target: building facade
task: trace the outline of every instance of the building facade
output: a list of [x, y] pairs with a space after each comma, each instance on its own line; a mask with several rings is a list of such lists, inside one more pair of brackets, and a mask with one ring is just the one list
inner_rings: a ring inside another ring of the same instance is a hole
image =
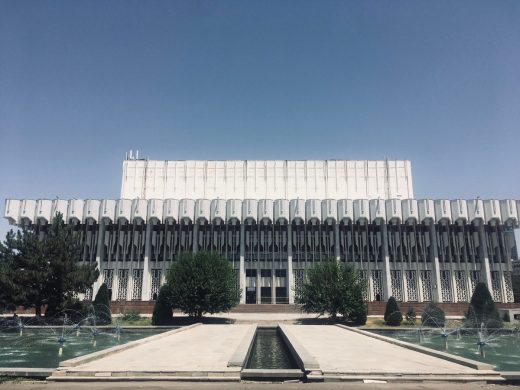
[[13, 226], [34, 225], [43, 235], [54, 214], [60, 212], [81, 238], [83, 253], [80, 262], [96, 262], [100, 270], [100, 278], [86, 294], [90, 297], [104, 281], [112, 291], [112, 300], [154, 300], [168, 269], [181, 253], [212, 250], [227, 258], [236, 273], [236, 282], [242, 290], [241, 303], [293, 303], [306, 269], [317, 262], [329, 260], [353, 264], [360, 270], [360, 279], [366, 286], [366, 301], [386, 300], [391, 296], [402, 302], [468, 302], [478, 281], [485, 281], [496, 302], [513, 302], [512, 279], [512, 260], [518, 260], [513, 230], [518, 227], [520, 200], [444, 200], [414, 199], [410, 161], [356, 161], [334, 160], [304, 161], [164, 161], [140, 160], [130, 156], [124, 161], [120, 200], [6, 199], [5, 216]]

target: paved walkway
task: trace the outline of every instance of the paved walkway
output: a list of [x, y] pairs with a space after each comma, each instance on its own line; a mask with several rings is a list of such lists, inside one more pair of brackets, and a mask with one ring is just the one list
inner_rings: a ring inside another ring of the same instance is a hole
[[362, 375], [366, 374], [377, 375], [390, 375], [394, 374], [403, 375], [475, 375], [481, 371], [399, 346], [335, 326], [327, 325], [309, 325], [305, 326], [285, 325], [288, 330], [317, 362], [323, 374], [342, 375]]
[[148, 342], [66, 370], [69, 376], [72, 372], [76, 376], [109, 376], [131, 376], [147, 374], [186, 376], [210, 376], [240, 376], [240, 367], [227, 367], [227, 363], [252, 325], [200, 325], [191, 329]]

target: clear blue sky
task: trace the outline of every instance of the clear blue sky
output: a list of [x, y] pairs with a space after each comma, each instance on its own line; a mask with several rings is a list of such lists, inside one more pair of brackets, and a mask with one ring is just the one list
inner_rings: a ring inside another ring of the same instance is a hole
[[[412, 160], [416, 197], [445, 198], [520, 198], [520, 172], [518, 164], [520, 133], [520, 1], [320, 1], [46, 1], [0, 0], [0, 198], [98, 198], [119, 196], [121, 165], [126, 150], [137, 149], [154, 159], [374, 159], [391, 158]], [[4, 235], [8, 225], [1, 219], [0, 234]]]

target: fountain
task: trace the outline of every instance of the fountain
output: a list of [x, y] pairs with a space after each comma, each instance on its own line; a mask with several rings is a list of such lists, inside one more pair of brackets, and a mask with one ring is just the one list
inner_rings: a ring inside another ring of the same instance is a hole
[[497, 369], [503, 371], [520, 371], [520, 331], [518, 327], [506, 329], [494, 327], [493, 319], [480, 318], [479, 326], [475, 326], [477, 318], [471, 318], [463, 323], [452, 321], [441, 324], [436, 322], [434, 318], [428, 318], [435, 326], [425, 326], [421, 325], [415, 330], [402, 330], [386, 329], [370, 330], [372, 332], [441, 351], [448, 351], [453, 354], [472, 359], [496, 365]]
[[30, 367], [53, 368], [58, 366], [59, 362], [120, 344], [122, 344], [164, 331], [164, 329], [136, 329], [128, 330], [124, 329], [119, 319], [115, 317], [114, 324], [106, 325], [99, 325], [97, 319], [99, 318], [94, 307], [90, 305], [86, 313], [82, 314], [76, 311], [67, 310], [60, 313], [54, 318], [45, 318], [15, 316], [11, 318], [0, 319], [0, 367]]

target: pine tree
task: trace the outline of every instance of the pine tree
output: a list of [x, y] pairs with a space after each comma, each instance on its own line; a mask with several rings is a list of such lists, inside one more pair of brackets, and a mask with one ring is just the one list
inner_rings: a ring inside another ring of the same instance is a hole
[[397, 302], [393, 296], [391, 296], [388, 301], [385, 309], [384, 320], [387, 325], [393, 326], [397, 326], [401, 325], [402, 319], [402, 314], [397, 303]]
[[47, 305], [46, 315], [52, 315], [64, 308], [64, 303], [78, 293], [82, 293], [93, 284], [99, 274], [96, 268], [96, 263], [83, 265], [78, 264], [81, 254], [81, 247], [77, 236], [70, 226], [64, 224], [61, 214], [57, 214], [52, 223], [46, 226], [43, 236], [32, 227], [20, 229], [17, 233], [9, 232], [4, 242], [0, 244], [0, 260], [3, 276], [0, 281], [0, 287], [7, 287], [8, 295], [1, 298], [8, 304], [34, 308], [37, 316], [41, 315], [43, 306]]
[[170, 324], [173, 318], [172, 306], [170, 302], [168, 285], [165, 285], [160, 288], [158, 296], [154, 306], [152, 318], [152, 325], [166, 325]]
[[487, 328], [500, 328], [504, 326], [492, 297], [487, 287], [483, 282], [479, 282], [476, 287], [472, 296], [466, 316], [465, 327], [480, 328], [482, 325]]

